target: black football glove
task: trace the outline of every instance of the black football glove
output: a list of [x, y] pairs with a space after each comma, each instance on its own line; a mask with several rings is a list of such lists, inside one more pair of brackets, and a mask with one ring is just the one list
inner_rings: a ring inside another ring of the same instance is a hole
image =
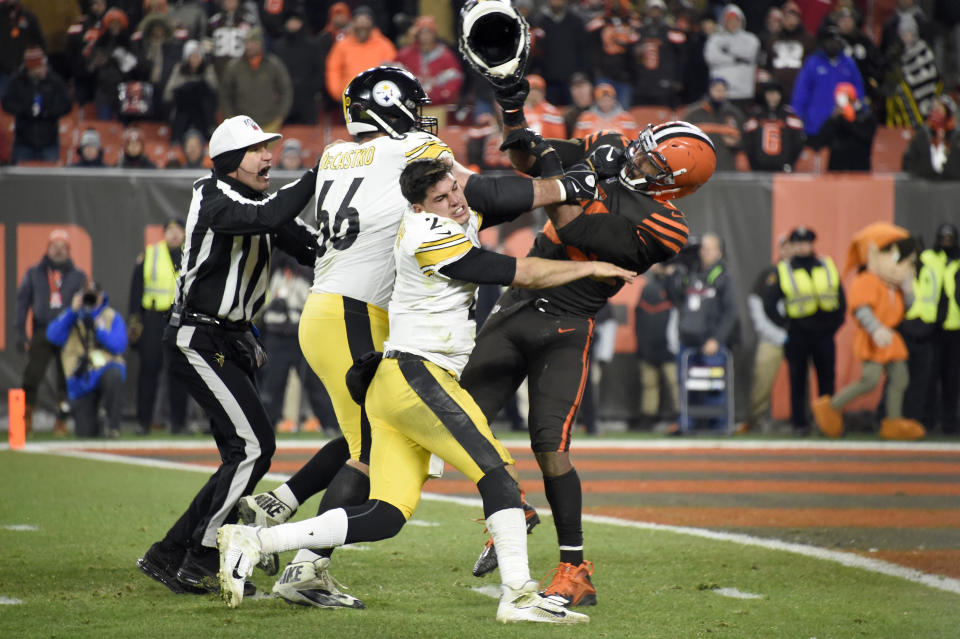
[[514, 129], [508, 133], [500, 148], [501, 152], [513, 149], [529, 153], [537, 160], [539, 167], [539, 174], [543, 177], [552, 177], [563, 174], [562, 162], [556, 150], [537, 133], [531, 129]]
[[565, 190], [566, 196], [565, 203], [574, 204], [582, 200], [594, 199], [598, 196], [597, 185], [597, 173], [588, 161], [584, 161], [567, 168], [560, 180]]
[[507, 87], [495, 89], [495, 97], [497, 102], [503, 110], [503, 119], [505, 125], [517, 125], [523, 122], [524, 118], [523, 107], [529, 91], [529, 83], [524, 77], [516, 83]]
[[596, 172], [598, 179], [603, 180], [618, 175], [623, 164], [625, 155], [624, 151], [622, 148], [609, 144], [604, 144], [598, 146], [587, 155], [587, 161], [592, 165]]

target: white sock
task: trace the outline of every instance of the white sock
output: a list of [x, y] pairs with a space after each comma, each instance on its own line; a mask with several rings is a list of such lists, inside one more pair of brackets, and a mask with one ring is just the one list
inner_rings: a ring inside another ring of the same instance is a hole
[[310, 519], [260, 529], [261, 552], [266, 553], [281, 552], [306, 548], [321, 549], [344, 545], [347, 531], [347, 517], [343, 508], [336, 508]]
[[313, 562], [322, 557], [311, 550], [307, 549], [300, 549], [296, 554], [293, 559], [291, 563]]
[[277, 498], [293, 510], [297, 510], [300, 504], [299, 502], [290, 489], [286, 484], [282, 484], [271, 491]]
[[493, 539], [496, 550], [502, 583], [515, 589], [520, 587], [530, 580], [527, 547], [526, 518], [522, 508], [508, 508], [496, 512], [486, 518], [486, 525]]

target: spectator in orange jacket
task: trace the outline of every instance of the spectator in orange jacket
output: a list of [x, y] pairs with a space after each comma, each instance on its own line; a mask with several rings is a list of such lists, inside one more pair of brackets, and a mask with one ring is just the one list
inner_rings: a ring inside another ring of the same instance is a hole
[[637, 137], [640, 131], [640, 127], [634, 118], [626, 111], [618, 100], [616, 90], [612, 84], [601, 82], [596, 85], [594, 92], [595, 104], [589, 109], [580, 115], [574, 128], [574, 137], [583, 138], [592, 132], [604, 130], [614, 131], [632, 139]]
[[457, 103], [464, 77], [462, 69], [457, 57], [448, 45], [439, 40], [437, 22], [433, 16], [423, 15], [418, 18], [411, 29], [413, 38], [411, 44], [401, 49], [396, 60], [417, 77], [433, 104], [438, 105]]
[[333, 44], [326, 61], [326, 88], [329, 94], [335, 101], [339, 101], [346, 86], [356, 75], [365, 70], [395, 60], [397, 51], [393, 43], [374, 26], [373, 14], [369, 7], [361, 6], [355, 10], [348, 35]]
[[530, 74], [526, 78], [530, 85], [530, 89], [524, 105], [524, 111], [528, 126], [545, 138], [566, 139], [566, 130], [562, 113], [558, 108], [546, 101], [546, 84], [542, 75]]
[[887, 378], [885, 413], [879, 436], [884, 439], [903, 440], [922, 439], [925, 434], [923, 426], [915, 420], [902, 417], [903, 395], [909, 381], [907, 362], [908, 353], [904, 340], [896, 328], [903, 320], [905, 309], [912, 304], [912, 289], [918, 245], [906, 229], [889, 223], [877, 222], [866, 227], [855, 235], [849, 250], [845, 271], [856, 267], [858, 272], [850, 287], [848, 302], [856, 327], [853, 343], [853, 355], [861, 361], [861, 379], [845, 387], [832, 396], [823, 394], [813, 402], [813, 414], [818, 427], [827, 437], [839, 437], [843, 432], [842, 408], [852, 400], [876, 388], [885, 373]]

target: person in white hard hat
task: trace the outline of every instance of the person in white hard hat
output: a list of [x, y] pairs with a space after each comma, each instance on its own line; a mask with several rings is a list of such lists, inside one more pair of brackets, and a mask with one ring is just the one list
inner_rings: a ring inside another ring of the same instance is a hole
[[314, 265], [316, 246], [314, 231], [296, 218], [314, 194], [317, 174], [314, 166], [296, 181], [273, 194], [267, 195], [273, 156], [269, 146], [282, 136], [264, 131], [251, 117], [240, 115], [223, 121], [213, 133], [208, 146], [213, 165], [212, 174], [195, 181], [187, 219], [175, 299], [162, 341], [171, 373], [208, 414], [213, 435], [221, 456], [221, 464], [160, 542], [155, 542], [137, 563], [141, 570], [176, 593], [216, 593], [219, 562], [216, 535], [220, 525], [237, 522], [237, 501], [252, 490], [267, 471], [275, 448], [274, 432], [259, 395], [254, 374], [265, 363], [265, 355], [252, 319], [266, 303], [272, 245], [277, 244], [303, 264]]

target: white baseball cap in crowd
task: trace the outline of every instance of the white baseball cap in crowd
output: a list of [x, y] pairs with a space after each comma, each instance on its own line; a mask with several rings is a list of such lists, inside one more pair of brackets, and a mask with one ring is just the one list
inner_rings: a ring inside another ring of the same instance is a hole
[[245, 115], [238, 115], [225, 120], [214, 130], [209, 143], [209, 156], [214, 158], [224, 153], [248, 148], [264, 142], [276, 141], [282, 138], [281, 134], [265, 132], [253, 119]]

